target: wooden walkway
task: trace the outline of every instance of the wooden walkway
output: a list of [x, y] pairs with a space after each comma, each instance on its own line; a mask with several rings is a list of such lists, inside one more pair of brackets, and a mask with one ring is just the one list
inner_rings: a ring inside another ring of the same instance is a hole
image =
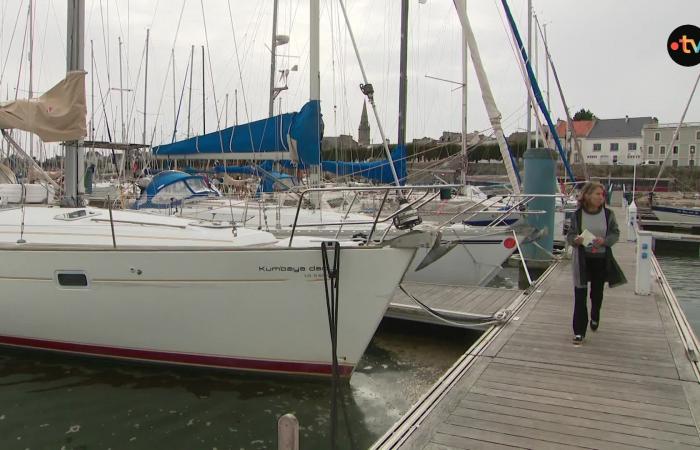
[[657, 283], [651, 296], [634, 295], [634, 244], [621, 242], [615, 248], [616, 256], [631, 283], [614, 289], [606, 289], [599, 331], [588, 332], [583, 346], [573, 347], [571, 324], [573, 305], [570, 261], [562, 261], [553, 267], [507, 325], [489, 330], [374, 447], [379, 448], [434, 449], [577, 448], [635, 449], [640, 448], [676, 449], [699, 448], [700, 392], [696, 369], [688, 358], [668, 303]]
[[[405, 290], [423, 303], [443, 316], [456, 321], [477, 317], [491, 317], [495, 313], [509, 307], [519, 296], [523, 295], [523, 291], [514, 289], [479, 287], [455, 286], [410, 282], [401, 283]], [[397, 288], [385, 316], [387, 317], [445, 325], [445, 322], [434, 317], [398, 288]], [[481, 325], [476, 324], [468, 328], [482, 329]]]

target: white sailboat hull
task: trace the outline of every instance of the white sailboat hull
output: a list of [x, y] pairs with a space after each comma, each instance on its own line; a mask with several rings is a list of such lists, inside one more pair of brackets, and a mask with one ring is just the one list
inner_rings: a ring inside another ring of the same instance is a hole
[[[97, 356], [231, 369], [322, 375], [331, 374], [331, 346], [320, 244], [302, 248], [281, 246], [274, 239], [268, 244], [255, 244], [272, 238], [267, 232], [240, 230], [236, 238], [229, 229], [202, 229], [183, 220], [115, 211], [116, 248], [112, 248], [109, 222], [94, 221], [104, 214], [67, 221], [52, 218], [65, 210], [46, 208], [27, 208], [23, 217], [20, 210], [0, 211], [0, 344]], [[349, 376], [362, 355], [383, 316], [393, 292], [415, 253], [415, 248], [347, 247], [340, 249], [338, 333], [338, 352], [341, 375]], [[66, 276], [73, 280], [85, 280], [84, 286], [66, 285]], [[19, 220], [25, 220], [24, 233], [20, 235]], [[138, 220], [152, 220], [149, 226]]]
[[688, 223], [700, 225], [700, 208], [688, 208], [664, 206], [652, 206], [652, 210], [656, 216], [661, 221], [680, 223]]

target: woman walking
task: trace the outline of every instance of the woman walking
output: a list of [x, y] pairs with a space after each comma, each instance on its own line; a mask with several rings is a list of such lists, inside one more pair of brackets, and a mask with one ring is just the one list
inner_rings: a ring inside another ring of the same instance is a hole
[[612, 246], [619, 240], [619, 228], [613, 211], [605, 207], [605, 191], [602, 184], [595, 182], [587, 182], [581, 191], [578, 202], [578, 208], [575, 212], [567, 235], [567, 241], [573, 248], [573, 261], [574, 295], [575, 301], [573, 319], [574, 345], [580, 345], [584, 340], [589, 323], [587, 303], [588, 285], [590, 283], [591, 310], [590, 315], [590, 326], [592, 331], [596, 331], [600, 323], [600, 312], [603, 299], [604, 284], [607, 280], [610, 287], [621, 285], [627, 281], [622, 271], [613, 257]]

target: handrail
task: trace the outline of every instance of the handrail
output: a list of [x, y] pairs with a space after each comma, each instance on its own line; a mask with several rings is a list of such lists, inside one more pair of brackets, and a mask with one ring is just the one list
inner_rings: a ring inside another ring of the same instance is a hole
[[[298, 201], [289, 241], [288, 246], [291, 247], [297, 227], [325, 226], [332, 225], [351, 224], [354, 222], [327, 223], [313, 224], [298, 224], [299, 215], [304, 197], [308, 194], [316, 192], [340, 192], [344, 191], [359, 192], [386, 192], [383, 200], [372, 223], [372, 229], [370, 233], [370, 238], [376, 228], [377, 223], [380, 223], [379, 219], [389, 192], [397, 190], [397, 186], [386, 186], [368, 187], [364, 186], [362, 187], [328, 187], [310, 188], [305, 190], [300, 193]], [[406, 189], [430, 191], [448, 188], [456, 188], [461, 185], [427, 185], [411, 186]], [[408, 207], [412, 207], [417, 202], [413, 201], [404, 206], [403, 208], [381, 221], [383, 222], [392, 218], [399, 212]], [[367, 224], [370, 222], [360, 222], [357, 224]], [[422, 200], [425, 196], [417, 200], [418, 201]]]

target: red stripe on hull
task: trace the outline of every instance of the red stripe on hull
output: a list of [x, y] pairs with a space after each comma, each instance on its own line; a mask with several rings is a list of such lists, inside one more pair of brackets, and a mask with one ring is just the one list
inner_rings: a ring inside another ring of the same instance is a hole
[[[289, 373], [294, 374], [321, 375], [331, 375], [332, 369], [331, 364], [287, 361], [262, 360], [210, 355], [194, 354], [148, 350], [75, 343], [9, 336], [0, 336], [0, 344], [18, 347], [73, 353], [84, 355], [166, 363], [178, 365], [197, 366], [225, 369]], [[350, 377], [354, 366], [345, 365], [339, 365], [340, 376]]]

